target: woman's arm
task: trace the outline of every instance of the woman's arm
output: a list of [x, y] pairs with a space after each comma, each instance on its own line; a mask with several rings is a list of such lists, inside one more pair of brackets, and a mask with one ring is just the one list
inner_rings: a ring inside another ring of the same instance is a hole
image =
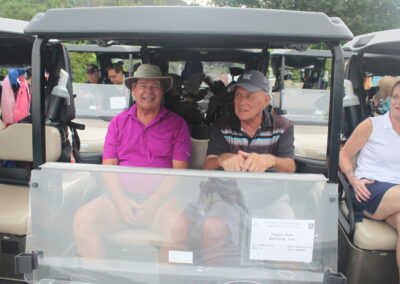
[[358, 201], [362, 200], [364, 201], [369, 199], [370, 193], [366, 187], [365, 188], [365, 183], [370, 183], [365, 180], [361, 180], [356, 177], [354, 171], [352, 159], [354, 158], [365, 145], [367, 143], [368, 139], [372, 132], [372, 122], [370, 119], [366, 119], [358, 125], [340, 152], [339, 163], [340, 168], [346, 176], [353, 187], [356, 193], [356, 197]]

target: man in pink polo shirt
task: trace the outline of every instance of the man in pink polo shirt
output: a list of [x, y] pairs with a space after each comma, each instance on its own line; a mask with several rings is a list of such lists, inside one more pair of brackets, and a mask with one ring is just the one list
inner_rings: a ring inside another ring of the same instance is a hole
[[[163, 76], [158, 66], [143, 63], [133, 75], [125, 80], [125, 85], [131, 90], [136, 102], [134, 106], [113, 118], [109, 125], [105, 141], [103, 156], [103, 165], [112, 165], [182, 169], [187, 168], [191, 153], [191, 141], [188, 127], [183, 118], [165, 109], [161, 104], [162, 95], [172, 87], [172, 77]], [[108, 192], [81, 207], [74, 216], [74, 228], [78, 250], [81, 256], [94, 257], [101, 257], [105, 256], [104, 245], [104, 235], [131, 225], [145, 225], [165, 235], [170, 235], [169, 228], [155, 216], [167, 219], [166, 214], [178, 214], [172, 210], [174, 206], [164, 201], [173, 189], [173, 181], [154, 177], [132, 179], [132, 175], [117, 175], [105, 173], [105, 181]]]
[[191, 143], [189, 131], [186, 123], [183, 118], [165, 109], [161, 104], [161, 100], [164, 92], [169, 90], [172, 85], [172, 78], [162, 76], [158, 66], [146, 64], [142, 64], [135, 73], [134, 77], [130, 77], [125, 80], [125, 85], [132, 90], [132, 94], [135, 98], [136, 104], [129, 109], [114, 117], [109, 126], [105, 142], [103, 156], [103, 164], [111, 165], [169, 168], [187, 168], [191, 152]]

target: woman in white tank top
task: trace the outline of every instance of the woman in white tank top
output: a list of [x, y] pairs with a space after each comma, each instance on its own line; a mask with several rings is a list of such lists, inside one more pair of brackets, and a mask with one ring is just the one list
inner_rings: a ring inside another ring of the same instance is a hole
[[[400, 235], [400, 80], [394, 84], [391, 94], [391, 100], [390, 111], [384, 115], [367, 119], [359, 124], [341, 151], [339, 161], [341, 170], [345, 173], [354, 190], [354, 207], [360, 214], [376, 220], [384, 220], [398, 231], [398, 236]], [[400, 271], [400, 237], [398, 237], [396, 250], [396, 254], [397, 264]], [[358, 154], [357, 168], [353, 170], [352, 158]]]

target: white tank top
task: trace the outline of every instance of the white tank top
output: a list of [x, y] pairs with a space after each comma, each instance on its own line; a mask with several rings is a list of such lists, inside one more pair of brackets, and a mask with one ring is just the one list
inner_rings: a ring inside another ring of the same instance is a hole
[[394, 130], [389, 117], [389, 111], [386, 114], [371, 118], [372, 124], [372, 132], [365, 146], [361, 150], [357, 162], [357, 167], [355, 173], [358, 178], [367, 178], [373, 180], [398, 184], [400, 184], [400, 136]]

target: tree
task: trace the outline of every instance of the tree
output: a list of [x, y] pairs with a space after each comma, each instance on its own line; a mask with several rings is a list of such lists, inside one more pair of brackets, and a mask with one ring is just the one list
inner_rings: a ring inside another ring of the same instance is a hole
[[355, 35], [363, 34], [371, 32], [396, 28], [400, 28], [400, 9], [399, 0], [338, 0], [334, 1], [328, 0], [212, 0], [213, 4], [219, 6], [245, 7], [294, 10], [322, 12], [331, 17], [340, 17], [346, 24], [353, 33]]
[[13, 0], [0, 0], [0, 17], [10, 18], [29, 21], [35, 15], [40, 12], [44, 12], [49, 9], [56, 8], [64, 8], [87, 7], [110, 6], [139, 6], [176, 5], [187, 5], [187, 3], [182, 0], [21, 0], [17, 1]]
[[[56, 8], [90, 7], [107, 6], [134, 6], [155, 5], [153, 6], [162, 5], [187, 5], [187, 3], [181, 0], [21, 0], [17, 1], [11, 0], [0, 0], [0, 17], [10, 18], [29, 21], [39, 12], [44, 12], [49, 9]], [[94, 54], [88, 53], [78, 54], [74, 52], [71, 56], [71, 61], [73, 72], [74, 82], [84, 82], [87, 80], [85, 72], [85, 66], [89, 63], [97, 63]], [[5, 76], [8, 71], [2, 70], [0, 75]]]

